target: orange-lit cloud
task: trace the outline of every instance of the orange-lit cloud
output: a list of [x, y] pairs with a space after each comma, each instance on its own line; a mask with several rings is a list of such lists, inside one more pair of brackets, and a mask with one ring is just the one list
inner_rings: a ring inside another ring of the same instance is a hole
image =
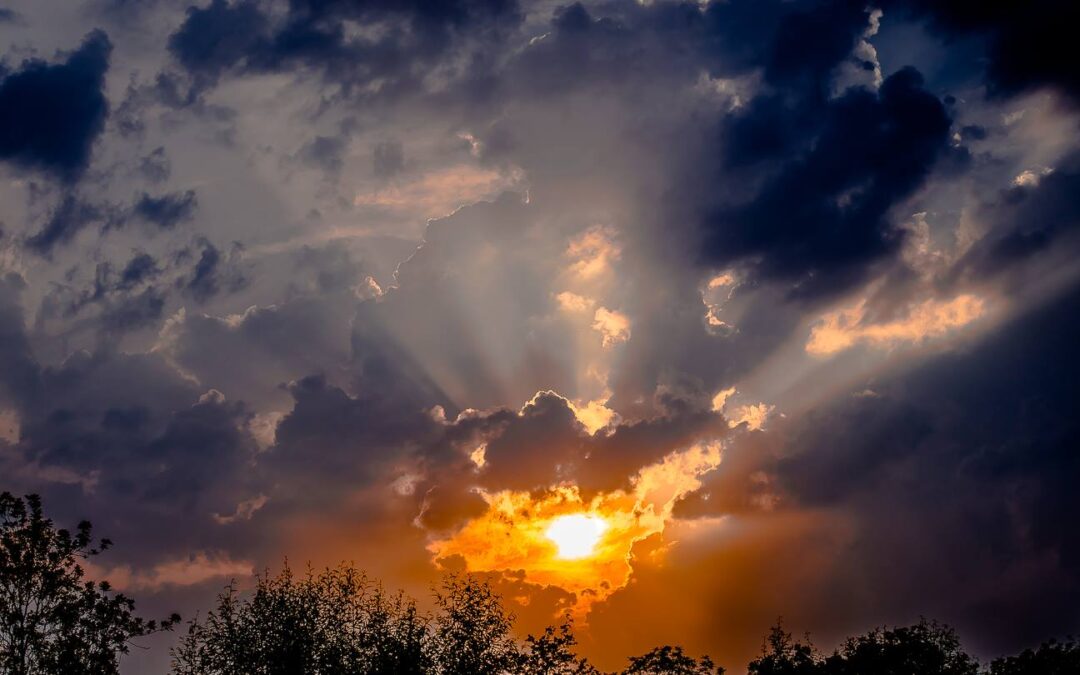
[[261, 494], [253, 498], [246, 500], [240, 502], [233, 513], [228, 515], [214, 514], [213, 517], [218, 524], [227, 525], [242, 520], [250, 520], [253, 515], [266, 504], [269, 500], [267, 496]]
[[90, 563], [85, 564], [89, 577], [108, 580], [116, 589], [124, 591], [147, 590], [154, 591], [170, 586], [191, 586], [215, 579], [238, 578], [247, 578], [253, 573], [253, 565], [249, 562], [235, 560], [224, 554], [213, 554], [202, 552], [190, 556], [160, 563], [148, 569], [134, 569], [129, 566], [102, 568]]
[[631, 335], [631, 323], [628, 317], [620, 312], [601, 307], [595, 311], [592, 328], [602, 335], [602, 343], [604, 347], [610, 347], [629, 340]]
[[574, 313], [588, 311], [595, 305], [595, 301], [589, 298], [568, 291], [564, 291], [555, 295], [555, 299], [563, 311]]
[[726, 271], [712, 277], [707, 284], [707, 290], [715, 290], [721, 288], [734, 286], [736, 282], [736, 278], [734, 273], [730, 271]]
[[712, 399], [712, 411], [723, 412], [727, 418], [730, 426], [734, 427], [745, 422], [750, 430], [759, 430], [763, 428], [768, 418], [776, 407], [763, 402], [738, 406], [729, 411], [727, 409], [727, 404], [730, 398], [738, 392], [734, 386], [717, 392]]
[[0, 410], [0, 439], [9, 443], [16, 443], [20, 435], [20, 424], [18, 416], [13, 410]]
[[[722, 456], [719, 443], [695, 445], [643, 468], [632, 478], [630, 490], [618, 490], [586, 497], [576, 485], [568, 483], [552, 487], [541, 494], [519, 491], [479, 492], [487, 504], [487, 510], [449, 537], [432, 541], [428, 547], [437, 561], [447, 561], [456, 557], [472, 572], [513, 572], [523, 574], [526, 582], [544, 587], [555, 587], [575, 595], [574, 612], [582, 618], [594, 602], [605, 599], [618, 589], [626, 586], [632, 574], [631, 551], [634, 544], [652, 535], [663, 533], [676, 501], [701, 486], [701, 476], [719, 465]], [[590, 554], [572, 559], [560, 555], [559, 545], [547, 533], [558, 519], [572, 515], [603, 523], [598, 539]]]
[[569, 401], [570, 407], [578, 421], [584, 426], [589, 433], [593, 434], [606, 427], [616, 419], [616, 413], [605, 405], [607, 400], [592, 400], [584, 403]]
[[[563, 400], [573, 413], [578, 422], [592, 435], [599, 430], [604, 428], [617, 419], [617, 414], [605, 405], [610, 397], [610, 391], [605, 391], [600, 398], [588, 401], [579, 400], [575, 401], [569, 399], [554, 391], [548, 390], [540, 390], [522, 407], [518, 414], [522, 414], [530, 405], [534, 405], [540, 396], [553, 396]], [[479, 447], [470, 455], [470, 459], [481, 469], [484, 464], [483, 458], [486, 444]]]
[[396, 211], [418, 211], [424, 216], [430, 218], [445, 215], [462, 205], [492, 197], [505, 190], [519, 186], [524, 179], [520, 170], [512, 170], [506, 173], [460, 164], [428, 173], [415, 180], [392, 185], [372, 191], [355, 194], [353, 201], [354, 205], [376, 207]]
[[864, 299], [851, 307], [834, 311], [823, 316], [813, 328], [805, 348], [808, 353], [818, 356], [828, 356], [860, 344], [864, 344], [879, 348], [886, 348], [902, 343], [917, 343], [942, 336], [979, 318], [985, 311], [985, 302], [979, 297], [969, 294], [962, 294], [948, 301], [928, 300], [910, 307], [907, 316], [880, 323], [863, 323], [866, 311]]
[[737, 407], [729, 414], [729, 420], [731, 424], [736, 426], [740, 424], [745, 423], [750, 430], [759, 430], [763, 428], [768, 418], [775, 408], [774, 406], [763, 403], [746, 405]]
[[733, 334], [737, 328], [721, 317], [724, 306], [733, 296], [739, 282], [735, 272], [731, 271], [725, 271], [711, 277], [700, 290], [702, 301], [706, 309], [705, 318], [706, 328], [711, 334], [727, 336]]
[[718, 412], [722, 412], [728, 399], [736, 393], [734, 386], [720, 391], [712, 398], [712, 410]]
[[569, 272], [581, 280], [594, 280], [610, 272], [613, 263], [621, 257], [621, 249], [615, 241], [614, 231], [610, 227], [594, 226], [576, 237], [568, 244], [565, 254], [571, 261]]
[[483, 469], [487, 462], [486, 457], [487, 443], [482, 443], [469, 453], [469, 460], [473, 463], [477, 470]]

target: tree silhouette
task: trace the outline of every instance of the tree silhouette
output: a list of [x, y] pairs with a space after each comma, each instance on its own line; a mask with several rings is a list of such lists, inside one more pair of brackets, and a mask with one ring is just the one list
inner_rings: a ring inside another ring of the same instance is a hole
[[828, 675], [863, 675], [867, 673], [878, 675], [909, 675], [916, 673], [923, 675], [978, 675], [978, 662], [962, 650], [958, 637], [952, 628], [933, 622], [922, 620], [917, 625], [887, 629], [876, 629], [862, 636], [848, 639], [837, 652], [826, 660], [824, 672]]
[[529, 635], [526, 639], [526, 650], [520, 659], [519, 672], [523, 675], [599, 675], [599, 671], [584, 659], [577, 657], [573, 650], [577, 642], [573, 632], [573, 623], [571, 617], [567, 615], [560, 627], [548, 626], [540, 637]]
[[655, 648], [642, 656], [629, 658], [630, 664], [627, 669], [623, 671], [624, 675], [711, 675], [724, 673], [724, 669], [716, 667], [707, 655], [698, 660], [685, 655], [681, 647], [663, 646]]
[[[389, 595], [352, 566], [345, 565], [297, 578], [287, 564], [278, 576], [256, 575], [255, 589], [243, 596], [232, 583], [219, 595], [216, 607], [201, 619], [195, 619], [172, 652], [172, 672], [176, 675], [422, 675], [600, 675], [600, 671], [574, 653], [576, 640], [569, 615], [558, 627], [550, 626], [539, 636], [530, 635], [520, 644], [511, 633], [513, 618], [489, 584], [471, 575], [447, 575], [434, 593], [435, 611], [432, 617], [419, 613], [414, 602], [400, 594]], [[631, 660], [626, 675], [711, 675], [722, 672], [707, 657], [697, 660], [685, 655], [680, 647], [662, 647]]]
[[1074, 675], [1080, 672], [1080, 644], [1071, 639], [1065, 642], [1047, 641], [1034, 650], [1028, 649], [1016, 656], [1000, 658], [992, 662], [988, 675]]
[[73, 533], [65, 529], [56, 529], [52, 521], [44, 517], [40, 497], [31, 494], [22, 500], [5, 491], [0, 496], [0, 672], [16, 675], [67, 673], [116, 674], [120, 656], [128, 651], [131, 638], [170, 628], [179, 618], [176, 614], [162, 622], [144, 620], [134, 614], [134, 600], [112, 591], [108, 583], [86, 580], [80, 561], [99, 555], [112, 545], [108, 538], [94, 542], [91, 523], [82, 521]]
[[436, 593], [437, 611], [434, 630], [427, 650], [434, 667], [432, 672], [442, 675], [496, 675], [513, 671], [519, 656], [511, 631], [514, 617], [503, 609], [501, 600], [488, 585], [471, 576], [450, 575], [444, 579], [441, 591]]
[[353, 567], [343, 565], [297, 579], [287, 564], [278, 576], [258, 575], [253, 595], [244, 601], [232, 584], [219, 596], [216, 609], [207, 613], [205, 620], [192, 620], [187, 633], [173, 651], [172, 672], [185, 675], [283, 675], [297, 673], [321, 673], [394, 674], [411, 675], [429, 672], [425, 648], [426, 621], [417, 611], [414, 603], [401, 594], [390, 595]]
[[821, 662], [809, 640], [804, 644], [793, 640], [791, 634], [783, 629], [782, 622], [778, 621], [771, 629], [762, 646], [762, 656], [748, 664], [748, 675], [812, 675], [820, 672]]

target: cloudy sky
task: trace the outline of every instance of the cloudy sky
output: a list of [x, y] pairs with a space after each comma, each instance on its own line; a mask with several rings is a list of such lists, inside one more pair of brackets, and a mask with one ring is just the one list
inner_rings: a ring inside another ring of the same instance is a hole
[[[306, 0], [0, 0], [0, 489], [40, 493], [59, 522], [86, 517], [118, 544], [95, 570], [135, 596], [146, 613], [203, 608], [227, 580], [289, 560], [324, 565], [346, 559], [419, 596], [446, 570], [484, 573], [507, 599], [527, 632], [572, 612], [586, 653], [605, 668], [666, 641], [740, 668], [778, 615], [828, 648], [845, 633], [931, 616], [954, 624], [975, 651], [988, 657], [1080, 628], [1080, 357], [1080, 74], [1074, 52], [1077, 4], [1036, 0], [1016, 9], [962, 0], [801, 1]], [[168, 641], [125, 660], [128, 673], [161, 672]], [[594, 533], [582, 550], [562, 549], [555, 523]]]

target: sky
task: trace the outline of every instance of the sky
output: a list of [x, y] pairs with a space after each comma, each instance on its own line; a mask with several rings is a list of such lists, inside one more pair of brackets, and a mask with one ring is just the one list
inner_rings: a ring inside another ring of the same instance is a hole
[[[117, 544], [90, 569], [135, 597], [144, 614], [205, 610], [225, 583], [270, 568], [351, 562], [422, 599], [445, 572], [479, 573], [505, 598], [523, 635], [572, 614], [584, 653], [605, 669], [661, 643], [676, 643], [736, 670], [754, 656], [776, 618], [828, 649], [846, 634], [926, 616], [954, 624], [970, 649], [988, 658], [1080, 629], [1080, 356], [1080, 74], [1073, 46], [1080, 5], [1044, 0], [1015, 5], [949, 0], [648, 0], [198, 0], [0, 0], [0, 489], [39, 494], [59, 524], [86, 518]], [[160, 636], [123, 660], [126, 674], [162, 672], [171, 638]]]

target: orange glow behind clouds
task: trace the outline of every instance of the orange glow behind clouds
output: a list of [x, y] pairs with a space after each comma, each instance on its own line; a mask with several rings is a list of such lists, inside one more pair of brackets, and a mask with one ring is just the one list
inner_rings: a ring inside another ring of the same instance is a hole
[[437, 561], [459, 555], [470, 572], [523, 572], [526, 583], [560, 588], [577, 596], [572, 612], [582, 619], [593, 602], [604, 599], [628, 583], [631, 573], [630, 554], [635, 543], [663, 531], [677, 499], [701, 487], [700, 476], [718, 466], [722, 457], [719, 443], [695, 445], [641, 469], [630, 481], [630, 489], [598, 494], [590, 499], [584, 498], [576, 484], [562, 484], [538, 494], [522, 491], [481, 492], [489, 508], [450, 537], [431, 542], [428, 547]]
[[910, 308], [908, 316], [883, 323], [864, 325], [865, 299], [852, 307], [825, 314], [813, 328], [805, 351], [816, 356], [828, 356], [862, 343], [877, 347], [887, 347], [900, 343], [916, 343], [941, 336], [974, 321], [984, 314], [986, 304], [981, 298], [968, 294], [962, 294], [948, 301], [927, 300]]

